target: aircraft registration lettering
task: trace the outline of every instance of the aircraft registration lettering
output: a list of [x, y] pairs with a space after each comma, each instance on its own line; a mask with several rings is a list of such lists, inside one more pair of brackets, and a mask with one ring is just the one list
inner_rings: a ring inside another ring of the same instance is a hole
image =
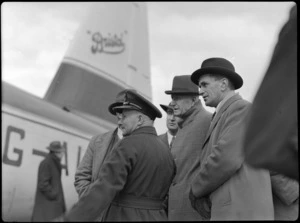
[[12, 133], [16, 133], [20, 135], [20, 140], [23, 140], [25, 136], [25, 131], [22, 129], [9, 125], [7, 128], [7, 133], [5, 141], [4, 151], [3, 158], [3, 163], [10, 165], [16, 166], [20, 166], [22, 162], [23, 152], [23, 151], [17, 148], [14, 148], [13, 151], [14, 153], [18, 154], [18, 158], [15, 160], [12, 159], [8, 157], [8, 151], [10, 139], [10, 137]]

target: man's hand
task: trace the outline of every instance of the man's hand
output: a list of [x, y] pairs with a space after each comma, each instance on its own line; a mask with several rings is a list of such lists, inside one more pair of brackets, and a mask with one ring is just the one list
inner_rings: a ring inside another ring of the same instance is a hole
[[210, 219], [211, 215], [211, 205], [210, 201], [208, 197], [205, 197], [197, 198], [193, 195], [192, 190], [190, 190], [189, 197], [192, 206], [200, 215], [206, 219]]

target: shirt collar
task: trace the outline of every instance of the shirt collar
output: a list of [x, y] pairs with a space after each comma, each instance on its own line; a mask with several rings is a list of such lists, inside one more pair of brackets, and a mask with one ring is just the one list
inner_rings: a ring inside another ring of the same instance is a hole
[[216, 111], [214, 112], [218, 113], [218, 112], [223, 105], [224, 105], [227, 100], [237, 94], [239, 94], [234, 92], [234, 91], [230, 92], [229, 92], [218, 105], [217, 104]]

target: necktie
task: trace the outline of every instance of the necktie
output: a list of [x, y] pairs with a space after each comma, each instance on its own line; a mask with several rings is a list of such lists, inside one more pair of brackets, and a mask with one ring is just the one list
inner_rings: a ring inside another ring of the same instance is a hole
[[173, 143], [175, 139], [175, 136], [173, 136], [171, 141], [170, 144], [170, 148], [172, 148]]
[[212, 121], [216, 114], [216, 112], [214, 112], [212, 116], [211, 121]]

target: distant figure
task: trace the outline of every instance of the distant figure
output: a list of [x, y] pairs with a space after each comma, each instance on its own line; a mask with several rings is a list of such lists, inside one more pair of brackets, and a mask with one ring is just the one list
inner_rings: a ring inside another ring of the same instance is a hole
[[246, 162], [255, 167], [265, 168], [295, 179], [299, 181], [298, 144], [298, 117], [297, 108], [298, 104], [297, 97], [297, 4], [291, 9], [289, 19], [280, 31], [278, 41], [274, 50], [271, 61], [264, 78], [253, 101], [253, 106], [248, 117], [248, 125], [246, 130], [244, 143], [246, 158]]
[[[97, 180], [100, 169], [104, 162], [106, 158], [111, 152], [115, 145], [123, 138], [120, 129], [116, 128], [117, 129], [98, 135], [94, 136], [90, 141], [87, 149], [76, 171], [74, 185], [77, 192], [79, 196], [79, 198], [83, 196], [84, 193], [87, 193], [93, 182]], [[101, 221], [102, 217], [103, 216], [99, 216], [98, 221]]]
[[37, 189], [36, 188], [35, 202], [33, 210], [32, 221], [35, 222], [42, 222], [49, 221], [59, 216], [66, 211], [64, 196], [61, 179], [61, 164], [60, 162], [65, 152], [65, 148], [61, 144], [59, 141], [52, 141], [47, 149], [50, 151], [44, 160], [40, 163], [38, 172]]
[[242, 138], [245, 126], [244, 119], [250, 107], [250, 103], [242, 98], [235, 90], [240, 88], [243, 84], [243, 80], [239, 74], [235, 72], [233, 64], [229, 61], [223, 58], [210, 58], [203, 61], [200, 69], [196, 70], [191, 76], [191, 80], [200, 87], [200, 93], [204, 100], [206, 105], [216, 109], [207, 134], [205, 140], [200, 158], [200, 167], [191, 184], [190, 199], [193, 207], [202, 215], [211, 220], [274, 220], [274, 214], [270, 176], [269, 171], [258, 169], [254, 169], [245, 164], [244, 159]]
[[200, 221], [204, 219], [198, 212], [193, 209], [190, 203], [189, 198], [190, 184], [196, 172], [192, 165], [196, 162], [204, 142], [205, 136], [207, 133], [210, 123], [211, 117], [211, 113], [204, 108], [199, 98], [199, 90], [197, 86], [193, 84], [190, 79], [190, 75], [181, 75], [173, 77], [172, 89], [164, 92], [172, 97], [171, 105], [175, 116], [179, 118], [178, 123], [179, 129], [171, 149], [172, 154], [176, 164], [176, 174], [172, 184], [169, 189], [168, 210], [168, 220], [173, 221]]
[[149, 101], [134, 91], [128, 90], [123, 90], [117, 96], [117, 100], [109, 106], [109, 112], [118, 117], [118, 126], [121, 130], [124, 137], [106, 158], [100, 169], [98, 177], [89, 189], [70, 210], [66, 214], [54, 220], [73, 221], [95, 221], [104, 211], [103, 221], [166, 221], [167, 217], [164, 207], [164, 201], [175, 173], [175, 164], [168, 146], [159, 139], [153, 126], [155, 118], [162, 116], [160, 111]]
[[173, 143], [176, 137], [176, 135], [178, 131], [178, 121], [180, 118], [175, 116], [174, 113], [173, 109], [170, 105], [172, 104], [170, 103], [171, 104], [167, 105], [160, 104], [161, 108], [165, 111], [167, 115], [166, 122], [167, 129], [168, 129], [166, 133], [159, 135], [159, 137], [170, 147], [168, 148], [172, 148]]

